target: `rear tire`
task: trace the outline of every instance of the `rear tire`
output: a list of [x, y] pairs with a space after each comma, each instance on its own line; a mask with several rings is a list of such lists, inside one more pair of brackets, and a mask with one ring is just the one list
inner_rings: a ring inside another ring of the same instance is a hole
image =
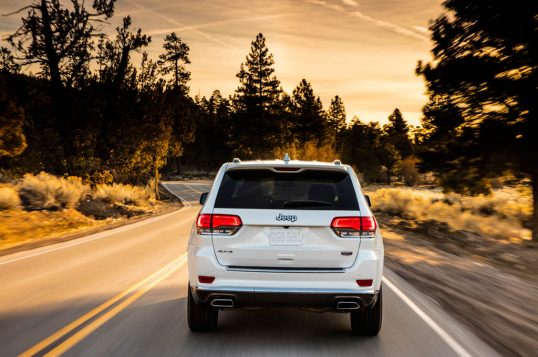
[[373, 306], [369, 307], [361, 307], [359, 310], [350, 312], [351, 327], [352, 333], [356, 335], [369, 336], [374, 336], [378, 335], [381, 329], [382, 321], [382, 289], [380, 289], [378, 297], [376, 302]]
[[208, 304], [199, 304], [195, 299], [192, 293], [190, 285], [188, 287], [188, 325], [191, 331], [196, 332], [205, 332], [212, 331], [216, 330], [218, 322], [218, 308], [213, 307]]

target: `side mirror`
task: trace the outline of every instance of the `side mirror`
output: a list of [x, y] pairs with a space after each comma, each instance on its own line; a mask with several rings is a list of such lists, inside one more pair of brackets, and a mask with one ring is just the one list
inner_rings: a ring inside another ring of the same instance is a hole
[[204, 204], [207, 198], [208, 194], [208, 192], [203, 192], [205, 193], [202, 193], [200, 197], [199, 202], [201, 205], [205, 205]]
[[364, 195], [365, 198], [367, 203], [368, 203], [369, 208], [370, 207], [372, 206], [370, 198], [368, 195]]

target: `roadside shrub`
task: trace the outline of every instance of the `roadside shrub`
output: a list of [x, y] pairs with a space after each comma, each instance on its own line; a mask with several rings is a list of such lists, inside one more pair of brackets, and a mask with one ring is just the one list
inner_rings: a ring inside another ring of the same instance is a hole
[[11, 186], [4, 186], [0, 188], [0, 210], [4, 210], [16, 208], [20, 206], [21, 202], [18, 194], [15, 188]]
[[82, 197], [86, 195], [89, 189], [87, 185], [82, 184], [81, 179], [72, 177], [66, 179], [57, 177], [43, 172], [37, 175], [26, 174], [18, 184], [19, 196], [25, 208], [29, 210], [57, 210], [67, 208], [75, 208]]
[[94, 199], [99, 199], [109, 203], [119, 203], [127, 205], [143, 206], [147, 205], [152, 197], [150, 193], [145, 188], [122, 184], [114, 184], [110, 185], [97, 185], [94, 192]]
[[478, 196], [474, 197], [457, 195], [453, 193], [445, 194], [437, 191], [402, 188], [382, 188], [369, 193], [373, 203], [374, 210], [405, 218], [424, 222], [430, 220], [447, 223], [453, 230], [465, 230], [476, 233], [501, 238], [530, 239], [530, 231], [523, 228], [522, 222], [529, 217], [531, 208], [530, 200], [513, 189], [507, 188], [495, 191], [492, 196]]

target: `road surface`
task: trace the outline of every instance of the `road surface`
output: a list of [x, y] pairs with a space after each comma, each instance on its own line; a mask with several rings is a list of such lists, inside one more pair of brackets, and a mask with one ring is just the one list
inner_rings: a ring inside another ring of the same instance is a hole
[[209, 182], [169, 182], [164, 185], [187, 203], [181, 210], [82, 238], [0, 257], [0, 356], [32, 355], [101, 356], [227, 356], [279, 355], [308, 356], [326, 355], [335, 356], [495, 356], [494, 352], [442, 311], [433, 303], [388, 270], [385, 277], [383, 329], [378, 337], [362, 338], [349, 335], [349, 315], [334, 313], [315, 313], [292, 309], [257, 310], [253, 311], [234, 310], [221, 312], [218, 331], [214, 333], [193, 334], [187, 328], [186, 305], [187, 283], [186, 247], [189, 230], [200, 207], [197, 203], [200, 193], [209, 190]]

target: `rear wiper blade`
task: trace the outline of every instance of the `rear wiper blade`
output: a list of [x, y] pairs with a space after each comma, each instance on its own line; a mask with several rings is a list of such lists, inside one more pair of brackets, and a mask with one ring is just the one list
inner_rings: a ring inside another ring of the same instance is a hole
[[284, 207], [305, 207], [324, 206], [330, 206], [331, 204], [330, 202], [313, 200], [297, 200], [293, 201], [286, 201], [283, 203]]

